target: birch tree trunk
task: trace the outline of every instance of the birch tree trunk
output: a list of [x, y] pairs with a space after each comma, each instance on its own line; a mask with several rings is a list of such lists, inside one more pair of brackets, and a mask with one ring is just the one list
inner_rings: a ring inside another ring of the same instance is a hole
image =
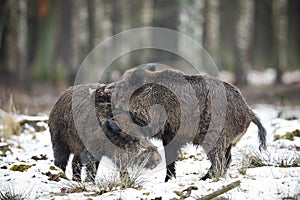
[[88, 50], [88, 39], [89, 35], [88, 30], [88, 14], [87, 5], [85, 1], [78, 0], [74, 0], [73, 2], [72, 21], [72, 30], [73, 36], [71, 41], [72, 47], [72, 53], [73, 53], [71, 65], [72, 67], [69, 80], [70, 84], [74, 83], [76, 74], [83, 60], [87, 55], [89, 51]]
[[253, 14], [253, 9], [254, 5], [253, 4], [253, 0], [238, 0], [239, 9], [235, 12], [237, 12], [237, 18], [235, 26], [235, 39], [236, 37], [235, 46], [235, 59], [234, 70], [236, 79], [235, 80], [235, 84], [239, 86], [243, 86], [247, 84], [247, 71], [250, 67], [250, 63], [248, 55], [252, 27], [254, 15]]
[[219, 0], [206, 0], [205, 3], [206, 11], [205, 24], [206, 28], [205, 39], [204, 45], [209, 54], [217, 65], [217, 67], [220, 63], [219, 50], [220, 29], [219, 8], [219, 4], [220, 4]]

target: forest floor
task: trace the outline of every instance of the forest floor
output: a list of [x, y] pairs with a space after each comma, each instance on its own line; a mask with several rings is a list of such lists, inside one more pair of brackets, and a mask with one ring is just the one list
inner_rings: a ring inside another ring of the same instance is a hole
[[[232, 150], [232, 162], [227, 173], [224, 178], [201, 181], [200, 179], [209, 169], [210, 163], [201, 147], [197, 148], [189, 145], [183, 148], [176, 166], [177, 172], [177, 178], [165, 183], [165, 160], [152, 170], [143, 170], [139, 167], [132, 168], [129, 172], [131, 177], [137, 177], [133, 185], [128, 188], [121, 186], [127, 183], [119, 180], [118, 172], [111, 161], [106, 158], [101, 160], [96, 180], [96, 184], [87, 182], [79, 183], [70, 180], [72, 176], [70, 161], [65, 174], [53, 164], [53, 155], [49, 130], [47, 124], [47, 115], [33, 116], [13, 115], [14, 120], [19, 122], [20, 128], [18, 134], [10, 136], [0, 143], [0, 199], [88, 199], [122, 199], [126, 200], [139, 199], [174, 199], [199, 199], [233, 183], [240, 183], [237, 187], [223, 194], [219, 195], [219, 199], [266, 199], [279, 200], [283, 199], [298, 200], [300, 196], [300, 107], [281, 107], [263, 104], [253, 105], [255, 112], [262, 121], [268, 133], [267, 138], [267, 151], [260, 152], [258, 148], [257, 127], [251, 124], [246, 133]], [[153, 141], [161, 155], [164, 155], [162, 141]], [[0, 124], [0, 131], [5, 129], [6, 124]]]
[[[260, 153], [258, 150], [257, 127], [251, 124], [247, 132], [232, 150], [232, 162], [225, 178], [200, 181], [201, 177], [205, 174], [210, 165], [205, 154], [201, 148], [196, 149], [189, 144], [184, 148], [177, 164], [177, 179], [164, 183], [165, 172], [164, 161], [154, 169], [143, 171], [140, 175], [136, 186], [125, 189], [118, 187], [104, 186], [108, 181], [116, 181], [116, 170], [108, 159], [103, 159], [99, 168], [97, 180], [99, 184], [83, 183], [77, 183], [69, 180], [71, 176], [70, 164], [66, 172], [67, 180], [60, 170], [54, 166], [50, 135], [47, 123], [49, 111], [58, 97], [68, 86], [64, 84], [57, 85], [43, 84], [33, 84], [30, 92], [24, 92], [15, 85], [0, 79], [0, 119], [6, 111], [17, 123], [22, 122], [17, 134], [0, 141], [0, 195], [18, 195], [24, 199], [185, 199], [198, 199], [236, 181], [241, 181], [240, 186], [220, 196], [225, 199], [300, 199], [300, 101], [300, 82], [289, 83], [284, 85], [255, 84], [242, 88], [241, 91], [247, 101], [258, 115], [268, 132], [267, 139], [268, 151]], [[162, 155], [164, 150], [160, 141], [153, 141]], [[0, 126], [0, 132], [5, 128], [2, 120]], [[192, 189], [190, 195], [185, 189]], [[13, 103], [9, 102], [12, 96]]]

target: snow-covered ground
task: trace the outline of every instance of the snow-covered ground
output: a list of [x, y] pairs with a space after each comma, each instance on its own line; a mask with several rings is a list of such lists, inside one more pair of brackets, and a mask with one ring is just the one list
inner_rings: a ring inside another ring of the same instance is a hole
[[[122, 189], [115, 188], [100, 195], [100, 188], [90, 183], [79, 184], [59, 177], [60, 170], [54, 167], [49, 131], [45, 122], [39, 122], [39, 126], [45, 126], [46, 130], [38, 131], [29, 125], [25, 125], [20, 136], [13, 136], [5, 141], [9, 145], [10, 151], [6, 151], [5, 155], [0, 155], [0, 195], [7, 192], [19, 194], [26, 199], [170, 199], [174, 198], [179, 199], [181, 194], [185, 195], [184, 190], [193, 185], [193, 189], [188, 199], [197, 199], [240, 179], [241, 185], [220, 196], [231, 199], [300, 199], [300, 137], [294, 137], [293, 141], [285, 139], [274, 140], [274, 135], [282, 139], [287, 132], [300, 131], [300, 107], [286, 108], [281, 108], [268, 105], [256, 105], [254, 109], [267, 130], [267, 151], [260, 153], [258, 149], [257, 127], [251, 124], [247, 132], [232, 150], [232, 162], [225, 178], [203, 181], [199, 180], [207, 171], [210, 164], [201, 148], [197, 149], [190, 145], [186, 146], [177, 164], [177, 178], [166, 183], [164, 182], [165, 170], [163, 162], [153, 170], [144, 171], [140, 178], [142, 187]], [[114, 172], [114, 168], [108, 159], [103, 159], [100, 164], [97, 181]], [[162, 142], [154, 141], [158, 146], [159, 151], [163, 153]], [[71, 175], [69, 164], [66, 174], [70, 179]], [[18, 120], [26, 119], [25, 115]], [[41, 121], [46, 120], [43, 115]], [[5, 145], [1, 142], [0, 147]], [[25, 170], [26, 166], [30, 168]]]

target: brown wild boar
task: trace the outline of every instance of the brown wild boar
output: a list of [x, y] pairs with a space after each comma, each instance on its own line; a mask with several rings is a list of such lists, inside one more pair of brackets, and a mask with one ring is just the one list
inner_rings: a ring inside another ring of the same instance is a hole
[[95, 180], [95, 177], [99, 162], [104, 155], [110, 158], [122, 172], [126, 172], [126, 168], [130, 163], [143, 164], [147, 168], [152, 169], [158, 165], [161, 161], [161, 157], [156, 148], [152, 143], [144, 138], [140, 138], [134, 137], [122, 131], [116, 121], [112, 118], [110, 98], [111, 96], [111, 86], [99, 84], [84, 84], [71, 87], [64, 92], [59, 98], [51, 110], [49, 118], [49, 125], [54, 155], [54, 164], [65, 171], [70, 154], [73, 153], [74, 155], [72, 162], [73, 180], [81, 181], [81, 167], [86, 164], [88, 180]]
[[145, 135], [147, 137], [155, 137], [162, 140], [165, 150], [167, 174], [165, 181], [175, 176], [175, 164], [180, 148], [187, 143], [191, 143], [202, 146], [211, 162], [211, 167], [202, 180], [209, 178], [220, 177], [224, 176], [229, 166], [231, 159], [231, 147], [235, 145], [247, 130], [248, 126], [252, 122], [258, 126], [259, 149], [266, 148], [266, 131], [259, 120], [247, 104], [239, 91], [235, 86], [212, 77], [197, 75], [186, 75], [178, 71], [172, 70], [155, 71], [155, 66], [151, 66], [147, 68], [135, 68], [127, 71], [119, 82], [117, 82], [112, 94], [112, 111], [118, 113], [122, 111], [128, 116], [127, 123], [117, 120], [124, 131], [135, 129], [134, 133]]

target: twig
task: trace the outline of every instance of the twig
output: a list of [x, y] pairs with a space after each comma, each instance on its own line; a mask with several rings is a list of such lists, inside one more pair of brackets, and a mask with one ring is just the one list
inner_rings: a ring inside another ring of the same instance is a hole
[[198, 199], [199, 200], [208, 200], [212, 199], [229, 191], [239, 186], [241, 182], [240, 181], [239, 179], [238, 181], [234, 182], [222, 187], [223, 188], [219, 189], [218, 190], [213, 192]]

